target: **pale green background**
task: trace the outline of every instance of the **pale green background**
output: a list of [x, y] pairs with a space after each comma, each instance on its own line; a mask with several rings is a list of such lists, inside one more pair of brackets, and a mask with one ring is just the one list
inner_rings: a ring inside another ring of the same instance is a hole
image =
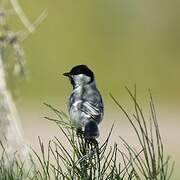
[[[73, 66], [79, 64], [86, 64], [93, 69], [97, 77], [98, 86], [103, 95], [106, 107], [106, 114], [111, 113], [114, 108], [109, 97], [109, 92], [113, 93], [121, 102], [126, 102], [127, 96], [123, 86], [128, 85], [131, 89], [136, 83], [139, 96], [141, 101], [147, 100], [147, 89], [151, 87], [162, 122], [162, 130], [168, 151], [177, 162], [176, 175], [178, 171], [179, 155], [180, 144], [179, 143], [179, 119], [180, 113], [179, 109], [180, 103], [180, 0], [152, 0], [148, 1], [138, 0], [75, 0], [19, 0], [27, 16], [32, 22], [44, 9], [48, 8], [48, 16], [38, 28], [36, 32], [22, 43], [26, 54], [30, 76], [29, 81], [21, 83], [18, 87], [20, 91], [18, 106], [22, 119], [27, 121], [31, 125], [37, 120], [43, 117], [42, 112], [47, 111], [42, 105], [43, 101], [55, 104], [65, 110], [67, 98], [71, 90], [69, 83], [62, 75], [63, 72], [68, 70]], [[9, 24], [18, 31], [22, 29], [22, 26], [17, 18], [12, 17]], [[24, 128], [30, 139], [33, 130], [29, 130], [24, 124]], [[41, 126], [44, 126], [42, 120]], [[35, 129], [38, 129], [37, 124]]]
[[[41, 24], [36, 33], [23, 42], [24, 51], [25, 50], [31, 77], [30, 82], [25, 84], [22, 91], [23, 96], [30, 99], [44, 98], [50, 96], [55, 98], [64, 96], [69, 89], [67, 83], [61, 75], [66, 70], [77, 64], [86, 64], [94, 70], [97, 76], [97, 81], [99, 86], [105, 95], [112, 92], [120, 96], [124, 85], [132, 86], [136, 83], [139, 90], [146, 91], [146, 89], [151, 88], [155, 94], [164, 101], [179, 103], [180, 98], [179, 94], [180, 90], [179, 76], [180, 72], [180, 1], [176, 0], [165, 0], [161, 1], [157, 0], [146, 1], [136, 0], [138, 1], [128, 0], [93, 0], [89, 1], [79, 0], [75, 1], [69, 0], [33, 0], [29, 1], [25, 0], [20, 0], [21, 4], [28, 17], [32, 22], [46, 7], [48, 10], [48, 18]], [[21, 28], [16, 26], [18, 31]]]

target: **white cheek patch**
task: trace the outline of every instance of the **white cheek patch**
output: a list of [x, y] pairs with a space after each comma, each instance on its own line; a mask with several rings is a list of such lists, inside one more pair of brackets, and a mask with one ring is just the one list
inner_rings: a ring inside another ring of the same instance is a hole
[[73, 78], [75, 82], [75, 83], [79, 84], [88, 83], [90, 82], [91, 78], [83, 74], [78, 74], [80, 75], [74, 75]]

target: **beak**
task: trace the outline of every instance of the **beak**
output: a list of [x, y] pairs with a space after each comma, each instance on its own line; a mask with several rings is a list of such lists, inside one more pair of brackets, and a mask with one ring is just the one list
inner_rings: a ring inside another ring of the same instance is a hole
[[68, 72], [62, 74], [64, 75], [62, 76], [71, 77], [71, 74]]

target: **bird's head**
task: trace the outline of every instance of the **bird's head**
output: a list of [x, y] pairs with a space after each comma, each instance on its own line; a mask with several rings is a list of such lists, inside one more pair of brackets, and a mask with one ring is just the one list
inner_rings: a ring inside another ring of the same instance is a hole
[[70, 72], [67, 72], [63, 74], [65, 76], [69, 78], [71, 83], [73, 87], [74, 88], [80, 86], [81, 86], [92, 83], [94, 80], [94, 75], [92, 71], [85, 65], [78, 65], [74, 67], [73, 67]]

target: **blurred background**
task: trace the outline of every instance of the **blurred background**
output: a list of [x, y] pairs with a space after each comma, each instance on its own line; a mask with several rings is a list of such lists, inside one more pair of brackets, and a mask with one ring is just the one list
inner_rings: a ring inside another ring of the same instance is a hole
[[[180, 118], [180, 24], [180, 1], [176, 0], [167, 0], [161, 1], [157, 0], [145, 1], [139, 0], [135, 1], [129, 0], [93, 0], [89, 1], [79, 0], [75, 1], [71, 0], [30, 0], [32, 1], [19, 0], [20, 3], [28, 18], [32, 21], [39, 15], [41, 11], [47, 8], [48, 12], [48, 17], [43, 21], [34, 34], [28, 37], [22, 44], [26, 56], [29, 73], [29, 77], [27, 81], [16, 82], [10, 81], [9, 85], [12, 90], [16, 89], [15, 97], [22, 122], [25, 135], [29, 142], [36, 147], [38, 143], [37, 136], [41, 136], [45, 140], [54, 136], [59, 132], [54, 124], [46, 121], [43, 117], [47, 115], [48, 110], [42, 103], [46, 102], [66, 112], [67, 112], [67, 99], [72, 89], [68, 81], [61, 74], [71, 69], [74, 65], [81, 64], [87, 64], [95, 73], [98, 86], [103, 96], [106, 109], [104, 121], [101, 126], [101, 134], [105, 133], [115, 119], [117, 123], [117, 130], [114, 134], [118, 142], [118, 135], [124, 136], [129, 141], [133, 141], [133, 138], [128, 138], [131, 131], [127, 125], [127, 121], [120, 111], [116, 108], [109, 95], [110, 92], [117, 98], [120, 103], [125, 105], [131, 111], [129, 107], [129, 97], [123, 86], [128, 86], [132, 91], [135, 83], [137, 87], [138, 99], [146, 111], [148, 104], [148, 88], [151, 89], [155, 102], [161, 130], [167, 153], [177, 162], [173, 179], [179, 179], [178, 168], [180, 164], [180, 157], [179, 153], [180, 147]], [[12, 29], [18, 30], [22, 29], [22, 25], [19, 19], [12, 16], [9, 23]]]

